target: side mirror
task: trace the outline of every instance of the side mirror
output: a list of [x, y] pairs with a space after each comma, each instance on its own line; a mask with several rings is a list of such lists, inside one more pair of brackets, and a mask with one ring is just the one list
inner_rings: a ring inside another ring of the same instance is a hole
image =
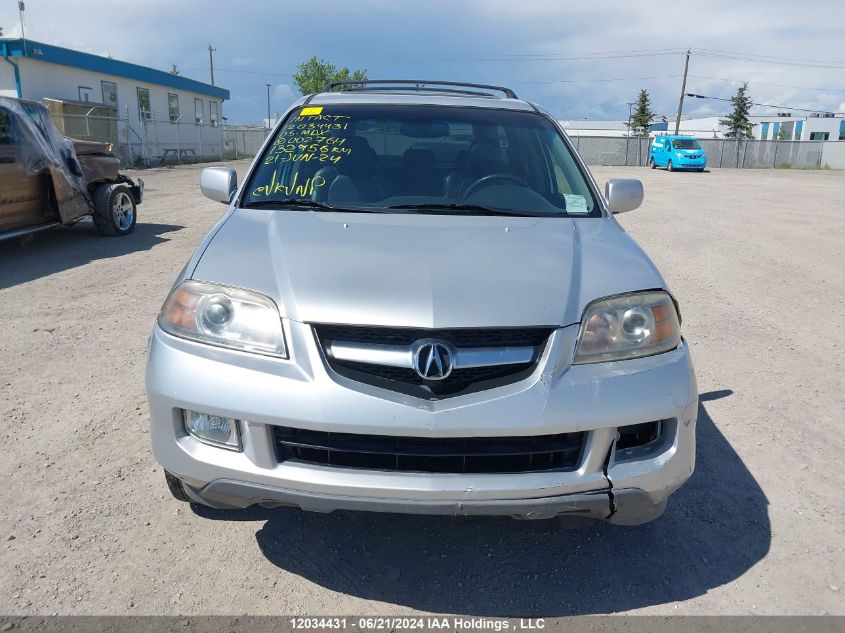
[[204, 196], [212, 200], [228, 204], [230, 203], [237, 189], [237, 173], [235, 169], [226, 167], [211, 167], [203, 169], [201, 174], [200, 185], [201, 190]]
[[644, 196], [643, 186], [640, 180], [632, 179], [612, 179], [606, 182], [605, 189], [605, 196], [609, 207], [612, 213], [617, 214], [633, 210], [641, 206]]

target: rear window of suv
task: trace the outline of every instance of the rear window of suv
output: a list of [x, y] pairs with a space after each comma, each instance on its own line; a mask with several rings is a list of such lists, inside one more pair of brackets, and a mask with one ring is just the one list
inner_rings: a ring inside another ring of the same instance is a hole
[[456, 215], [473, 207], [530, 214], [579, 217], [602, 215], [583, 174], [558, 130], [545, 116], [534, 112], [447, 106], [356, 105], [305, 106], [292, 112], [265, 150], [245, 189], [244, 204], [306, 198], [336, 207], [352, 207], [395, 212], [441, 212], [450, 206]]

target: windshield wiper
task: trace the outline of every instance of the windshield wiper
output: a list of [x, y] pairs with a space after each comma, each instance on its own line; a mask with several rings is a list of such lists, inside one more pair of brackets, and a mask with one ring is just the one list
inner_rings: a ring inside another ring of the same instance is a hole
[[259, 200], [245, 203], [240, 206], [243, 208], [273, 208], [298, 207], [321, 211], [353, 212], [368, 213], [374, 213], [381, 212], [377, 209], [372, 209], [356, 207], [341, 207], [308, 199], [296, 198], [284, 198], [286, 199]]
[[297, 206], [317, 209], [330, 210], [335, 210], [334, 206], [312, 200], [296, 198], [287, 198], [285, 199], [276, 199], [258, 200], [242, 204], [242, 208], [267, 208], [289, 206]]
[[460, 214], [475, 215], [508, 216], [537, 217], [535, 216], [553, 215], [550, 214], [525, 212], [487, 207], [482, 205], [461, 203], [423, 203], [421, 204], [400, 204], [387, 206], [386, 209], [417, 211], [417, 212], [424, 213], [428, 210], [449, 212], [447, 211], [460, 211]]

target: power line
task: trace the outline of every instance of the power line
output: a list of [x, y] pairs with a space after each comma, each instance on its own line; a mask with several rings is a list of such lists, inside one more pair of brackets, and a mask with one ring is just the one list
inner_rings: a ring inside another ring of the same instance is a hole
[[[486, 55], [440, 56], [400, 58], [392, 57], [388, 61], [419, 61], [431, 63], [491, 63], [514, 62], [539, 62], [560, 61], [564, 62], [593, 61], [683, 55], [687, 52], [680, 48], [662, 48], [660, 49], [636, 49], [625, 51], [605, 51], [571, 55], [548, 53], [519, 53]], [[701, 57], [769, 64], [845, 70], [845, 62], [816, 60], [741, 53], [716, 49], [692, 48], [691, 54]], [[292, 73], [267, 72], [225, 68], [215, 68], [219, 71], [232, 73], [287, 77], [293, 77]], [[511, 83], [578, 83], [587, 80], [551, 80], [549, 81], [523, 81]], [[360, 61], [383, 61], [389, 58], [365, 58]], [[814, 89], [798, 86], [780, 86], [776, 84], [767, 84], [780, 87], [792, 87], [800, 89]], [[609, 78], [601, 81], [620, 81], [626, 78]], [[655, 76], [631, 79], [656, 79], [661, 77]], [[720, 81], [737, 81], [717, 78], [708, 78]], [[197, 71], [206, 69], [186, 69], [186, 71]]]
[[784, 60], [794, 62], [800, 62], [824, 64], [826, 63], [839, 64], [845, 65], [845, 61], [831, 60], [806, 59], [782, 56], [776, 56], [752, 53], [744, 53], [733, 51], [729, 51], [718, 49], [701, 48], [693, 47], [692, 50], [704, 51], [710, 53], [719, 53], [731, 55], [736, 55], [744, 57], [765, 58], [775, 60]]
[[414, 58], [394, 59], [390, 61], [423, 61], [431, 63], [437, 63], [441, 62], [448, 63], [458, 62], [462, 63], [505, 62], [528, 62], [561, 61], [596, 61], [618, 59], [625, 59], [675, 55], [684, 53], [678, 49], [670, 52], [652, 52], [616, 54], [591, 54], [576, 56], [546, 54], [527, 57], [502, 56], [492, 57], [481, 57], [469, 58], [465, 56], [450, 58]]
[[845, 65], [821, 63], [810, 63], [794, 61], [757, 58], [717, 53], [702, 52], [694, 49], [693, 54], [699, 57], [704, 57], [716, 59], [724, 59], [738, 61], [745, 61], [753, 63], [762, 63], [775, 65], [833, 69], [840, 69], [845, 70]]
[[[795, 107], [786, 106], [751, 102], [750, 105], [761, 107], [767, 107], [782, 110], [792, 110], [812, 113], [827, 114], [832, 113], [828, 110], [817, 110]], [[716, 100], [730, 102], [731, 98], [722, 98], [692, 93], [686, 93], [686, 96], [694, 98]]]
[[[215, 71], [220, 72], [225, 72], [246, 74], [259, 75], [272, 76], [293, 77], [292, 74], [269, 72], [231, 69], [215, 67]], [[182, 69], [187, 72], [196, 71], [204, 71], [205, 69], [192, 68]]]
[[[675, 48], [647, 49], [637, 49], [625, 51], [610, 51], [586, 53], [574, 55], [551, 53], [521, 53], [477, 55], [412, 57], [400, 58], [366, 58], [361, 61], [423, 61], [431, 63], [442, 62], [446, 63], [461, 62], [465, 63], [504, 62], [588, 61], [593, 61], [679, 55], [687, 54], [685, 48]], [[815, 60], [728, 51], [717, 49], [691, 48], [691, 54], [706, 57], [782, 65], [838, 69], [845, 69], [845, 62], [830, 60]]]
[[606, 82], [623, 81], [630, 81], [647, 80], [677, 78], [682, 75], [661, 75], [659, 76], [633, 77], [595, 78], [589, 79], [573, 79], [551, 80], [540, 80], [536, 81], [526, 80], [519, 80], [504, 82], [511, 84], [554, 84]]
[[[583, 53], [580, 55], [589, 56], [615, 55], [644, 54], [662, 54], [683, 52], [683, 48], [674, 47], [669, 48], [641, 49], [606, 51]], [[557, 56], [561, 54], [553, 53], [498, 53], [496, 54], [468, 55], [469, 58], [478, 57], [482, 58], [497, 57], [523, 57], [528, 58], [535, 57], [539, 57], [543, 58], [549, 55]]]
[[[683, 54], [685, 50], [678, 48], [663, 48], [659, 49], [637, 49], [626, 51], [608, 51], [589, 53], [574, 56], [561, 54], [537, 53], [481, 55], [464, 55], [459, 57], [445, 56], [416, 57], [366, 58], [361, 58], [360, 61], [418, 61], [438, 63], [471, 62], [498, 62], [509, 61], [513, 62], [524, 61], [528, 62], [537, 61], [583, 61], [634, 58]], [[292, 77], [292, 73], [283, 73], [243, 70], [215, 67], [217, 71], [246, 74]], [[207, 69], [193, 68], [186, 68], [185, 71], [203, 71]], [[547, 83], [558, 83], [556, 80]], [[611, 81], [617, 81], [614, 77]]]
[[[809, 90], [827, 92], [841, 92], [845, 93], [845, 88], [825, 88], [789, 85], [764, 82], [753, 80], [749, 80], [747, 83], [754, 85], [761, 85], [785, 88], [789, 88], [805, 90]], [[689, 77], [701, 79], [705, 79], [723, 82], [734, 83], [746, 83], [746, 80], [742, 80], [696, 75], [689, 75]]]

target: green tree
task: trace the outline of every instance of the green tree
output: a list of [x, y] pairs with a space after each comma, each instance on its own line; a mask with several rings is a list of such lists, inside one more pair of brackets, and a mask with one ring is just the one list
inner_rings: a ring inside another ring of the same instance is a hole
[[636, 104], [636, 109], [631, 117], [629, 125], [631, 130], [635, 135], [642, 136], [648, 136], [650, 125], [656, 115], [651, 109], [650, 98], [647, 90], [641, 88]]
[[367, 77], [366, 70], [359, 69], [352, 71], [346, 67], [338, 69], [332, 64], [323, 60], [318, 60], [316, 56], [312, 56], [309, 60], [299, 65], [293, 78], [301, 94], [305, 95], [323, 91], [327, 83], [341, 81], [365, 81]]
[[747, 92], [749, 83], [745, 82], [731, 99], [731, 103], [733, 108], [730, 114], [724, 119], [720, 119], [719, 123], [727, 128], [725, 136], [731, 138], [749, 139], [753, 137], [753, 125], [749, 119], [749, 112], [752, 104], [751, 99]]

